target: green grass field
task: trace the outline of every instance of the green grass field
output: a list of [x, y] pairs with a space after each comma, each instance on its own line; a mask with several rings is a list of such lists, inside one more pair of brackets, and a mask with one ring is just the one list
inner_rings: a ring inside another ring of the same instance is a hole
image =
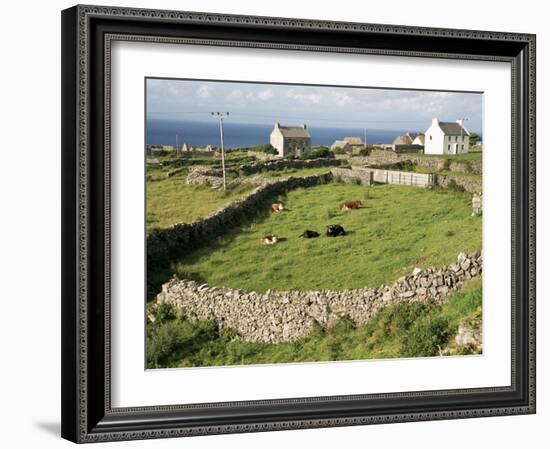
[[[459, 252], [481, 250], [481, 217], [471, 217], [471, 194], [439, 189], [432, 190], [396, 185], [380, 185], [372, 187], [333, 183], [326, 185], [292, 191], [278, 198], [285, 204], [285, 211], [275, 214], [266, 213], [252, 222], [227, 231], [226, 235], [172, 262], [171, 266], [163, 268], [166, 274], [156, 273], [157, 279], [171, 277], [173, 273], [213, 285], [256, 291], [298, 289], [340, 289], [389, 284], [415, 267], [442, 266], [453, 262]], [[325, 226], [334, 223], [340, 224], [349, 232], [348, 236], [333, 238], [324, 236]], [[175, 190], [172, 194], [167, 192], [166, 199], [177, 195], [189, 204], [181, 204], [182, 212], [196, 204], [197, 196]], [[361, 199], [365, 204], [360, 210], [340, 211], [338, 206], [341, 201]], [[260, 245], [260, 238], [273, 232], [283, 240], [275, 246]], [[298, 237], [307, 228], [324, 234], [316, 239], [302, 239]]]
[[207, 186], [191, 186], [186, 183], [187, 171], [173, 177], [147, 183], [147, 227], [148, 231], [154, 228], [162, 228], [183, 222], [189, 222], [207, 216], [223, 205], [244, 196], [256, 187], [251, 185], [241, 185], [230, 187], [226, 193], [221, 190], [215, 190]]
[[192, 322], [178, 318], [173, 310], [165, 310], [163, 318], [147, 324], [147, 368], [235, 365], [277, 363], [375, 359], [428, 356], [437, 356], [440, 349], [447, 348], [450, 355], [460, 355], [478, 353], [474, 348], [457, 348], [452, 344], [460, 323], [481, 321], [482, 311], [482, 281], [478, 278], [465, 284], [461, 290], [452, 294], [443, 306], [418, 303], [401, 303], [387, 307], [376, 314], [364, 327], [358, 328], [350, 320], [342, 320], [333, 329], [325, 330], [319, 327], [307, 338], [293, 342], [277, 344], [264, 344], [238, 341], [231, 330], [220, 330], [215, 322]]

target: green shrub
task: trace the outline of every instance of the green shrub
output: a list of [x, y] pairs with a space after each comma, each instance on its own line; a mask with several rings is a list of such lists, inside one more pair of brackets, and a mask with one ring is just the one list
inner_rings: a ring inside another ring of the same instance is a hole
[[266, 153], [268, 154], [277, 155], [279, 151], [270, 144], [260, 144], [251, 148], [253, 151]]
[[324, 146], [320, 146], [320, 147], [313, 148], [310, 152], [303, 155], [302, 154], [302, 159], [306, 159], [327, 158], [334, 158], [334, 154], [328, 147]]
[[171, 305], [166, 303], [161, 303], [157, 308], [155, 312], [155, 321], [159, 322], [163, 322], [175, 319], [177, 315], [175, 308]]
[[331, 150], [334, 154], [346, 154], [345, 150], [342, 148], [337, 146]]
[[202, 321], [198, 322], [176, 319], [172, 319], [164, 322], [156, 321], [156, 325], [151, 327], [147, 340], [147, 364], [149, 368], [164, 367], [172, 366], [180, 359], [189, 357], [193, 354], [206, 342], [216, 339], [220, 336], [218, 327], [216, 323], [212, 321]]
[[438, 354], [440, 349], [444, 347], [448, 341], [451, 334], [449, 327], [449, 323], [446, 318], [440, 317], [427, 316], [416, 321], [412, 326], [407, 334], [404, 338], [402, 344], [402, 349], [403, 355], [407, 357], [430, 356], [434, 356]]

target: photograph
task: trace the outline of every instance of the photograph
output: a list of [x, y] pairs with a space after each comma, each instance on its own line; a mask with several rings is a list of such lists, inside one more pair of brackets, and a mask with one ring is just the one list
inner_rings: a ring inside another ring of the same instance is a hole
[[348, 86], [146, 77], [145, 82], [144, 128], [146, 277], [145, 320], [146, 369], [350, 361], [434, 357], [482, 356], [483, 352], [483, 125], [484, 92], [427, 90], [373, 86]]

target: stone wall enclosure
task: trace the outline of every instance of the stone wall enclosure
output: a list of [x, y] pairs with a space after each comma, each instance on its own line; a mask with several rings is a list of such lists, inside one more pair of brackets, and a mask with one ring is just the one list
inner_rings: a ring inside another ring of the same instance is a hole
[[268, 291], [264, 293], [248, 292], [229, 288], [215, 287], [186, 280], [173, 279], [163, 285], [162, 290], [158, 295], [152, 311], [154, 317], [154, 307], [163, 303], [173, 305], [181, 316], [191, 320], [215, 320], [221, 328], [228, 328], [234, 330], [241, 340], [266, 343], [278, 343], [306, 337], [317, 324], [328, 329], [342, 318], [349, 318], [359, 326], [365, 325], [374, 314], [382, 308], [401, 301], [417, 301], [439, 303], [444, 302], [448, 294], [460, 288], [464, 281], [482, 275], [482, 255], [478, 252], [467, 255], [461, 252], [457, 258], [456, 262], [442, 268], [415, 269], [412, 274], [400, 278], [391, 286], [385, 286], [337, 291], [322, 290], [314, 291]]

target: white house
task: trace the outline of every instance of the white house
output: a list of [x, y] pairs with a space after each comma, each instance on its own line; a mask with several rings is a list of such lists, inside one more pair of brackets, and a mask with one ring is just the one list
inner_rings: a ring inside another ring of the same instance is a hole
[[309, 133], [305, 124], [296, 127], [286, 126], [282, 126], [277, 121], [270, 135], [270, 142], [273, 147], [276, 148], [280, 157], [285, 157], [292, 156], [299, 157], [311, 151], [311, 136]]
[[464, 120], [458, 120], [455, 122], [441, 122], [436, 118], [434, 118], [431, 125], [425, 133], [424, 154], [461, 154], [468, 153], [469, 149], [469, 132], [464, 126]]

